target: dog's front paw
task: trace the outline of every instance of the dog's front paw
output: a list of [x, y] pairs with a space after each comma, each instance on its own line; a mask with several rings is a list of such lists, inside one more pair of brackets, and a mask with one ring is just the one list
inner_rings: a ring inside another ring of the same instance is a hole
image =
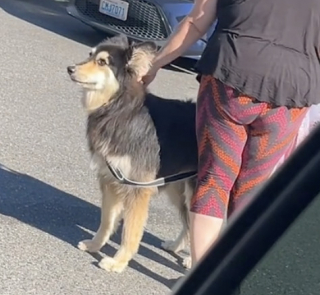
[[184, 250], [184, 243], [180, 243], [175, 240], [170, 240], [162, 242], [161, 247], [165, 250], [169, 252], [177, 253], [183, 250]]
[[78, 247], [80, 250], [94, 253], [99, 251], [101, 247], [101, 245], [97, 243], [93, 240], [83, 240], [78, 243]]
[[190, 269], [192, 266], [192, 261], [191, 256], [188, 256], [184, 258], [183, 257], [182, 264], [186, 269]]
[[128, 264], [128, 262], [124, 262], [118, 261], [115, 259], [111, 257], [105, 257], [100, 261], [99, 266], [99, 267], [109, 272], [121, 273], [125, 269]]

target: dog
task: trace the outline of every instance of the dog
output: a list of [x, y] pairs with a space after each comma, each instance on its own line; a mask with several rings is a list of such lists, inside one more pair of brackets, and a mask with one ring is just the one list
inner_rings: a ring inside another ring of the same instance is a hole
[[[165, 250], [177, 253], [188, 245], [189, 237], [189, 220], [188, 213], [191, 199], [195, 186], [195, 176], [160, 186], [142, 186], [123, 184], [113, 174], [109, 167], [119, 170], [130, 181], [141, 183], [151, 182], [159, 178], [197, 170], [198, 159], [195, 126], [196, 102], [162, 98], [150, 93], [137, 78], [147, 72], [158, 47], [152, 42], [132, 43], [123, 35], [117, 35], [99, 43], [83, 62], [67, 67], [67, 71], [71, 80], [83, 88], [82, 104], [87, 114], [87, 139], [93, 165], [96, 169], [102, 197], [100, 226], [92, 240], [83, 240], [77, 245], [80, 250], [97, 253], [108, 241], [117, 228], [119, 220], [123, 218], [122, 244], [114, 257], [104, 257], [98, 265], [108, 271], [121, 273], [138, 250], [148, 215], [149, 201], [155, 194], [166, 193], [171, 202], [180, 212], [183, 228], [176, 240], [163, 242], [162, 246]], [[192, 263], [189, 255], [183, 263], [188, 269]]]

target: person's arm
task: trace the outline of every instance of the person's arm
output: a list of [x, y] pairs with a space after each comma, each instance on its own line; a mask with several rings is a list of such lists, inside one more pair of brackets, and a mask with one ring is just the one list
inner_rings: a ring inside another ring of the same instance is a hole
[[158, 53], [153, 62], [153, 66], [155, 69], [159, 69], [168, 64], [180, 56], [191, 46], [204, 35], [216, 19], [216, 14], [217, 4], [218, 0], [195, 0], [193, 8], [189, 14], [181, 21], [176, 30], [172, 33], [167, 42]]

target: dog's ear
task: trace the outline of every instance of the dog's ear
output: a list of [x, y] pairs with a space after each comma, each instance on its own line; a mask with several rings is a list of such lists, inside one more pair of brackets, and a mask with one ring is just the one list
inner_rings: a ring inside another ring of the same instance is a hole
[[153, 53], [157, 51], [157, 46], [155, 42], [149, 41], [144, 41], [146, 42], [136, 43], [137, 44], [133, 43], [130, 45], [133, 46], [134, 49], [138, 49], [144, 51]]
[[118, 45], [124, 47], [128, 47], [129, 45], [129, 41], [126, 35], [122, 34], [119, 34], [110, 38], [108, 38], [103, 42], [105, 43]]
[[154, 42], [148, 41], [144, 42], [138, 43], [135, 44], [133, 42], [130, 46], [130, 52], [131, 56], [128, 61], [128, 66], [135, 72], [137, 76], [141, 77], [145, 75], [149, 70], [152, 64], [152, 61], [157, 51], [157, 46]]

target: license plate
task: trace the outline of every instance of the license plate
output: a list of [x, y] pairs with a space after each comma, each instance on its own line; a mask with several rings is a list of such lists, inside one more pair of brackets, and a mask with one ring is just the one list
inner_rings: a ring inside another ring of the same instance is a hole
[[124, 1], [118, 0], [101, 0], [100, 2], [99, 11], [100, 13], [125, 21], [127, 20], [128, 11], [129, 3]]

